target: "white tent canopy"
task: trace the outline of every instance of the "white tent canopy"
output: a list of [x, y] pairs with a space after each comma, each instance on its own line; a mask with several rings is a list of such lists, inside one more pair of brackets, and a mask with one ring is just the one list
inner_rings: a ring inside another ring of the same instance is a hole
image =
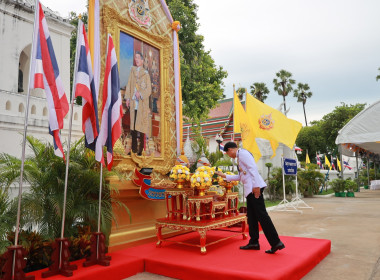
[[[335, 143], [338, 144], [353, 144], [369, 152], [371, 152], [377, 155], [380, 155], [380, 100], [371, 105], [367, 108], [362, 111], [358, 114], [345, 125], [338, 133]], [[347, 155], [351, 152], [342, 148], [342, 152]]]

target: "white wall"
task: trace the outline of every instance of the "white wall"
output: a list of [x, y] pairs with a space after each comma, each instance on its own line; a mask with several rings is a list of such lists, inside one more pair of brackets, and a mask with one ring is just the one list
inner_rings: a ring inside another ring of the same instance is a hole
[[[0, 8], [0, 90], [0, 153], [6, 153], [21, 158], [26, 106], [26, 96], [28, 85], [29, 67], [33, 28], [34, 14], [29, 5], [20, 1], [0, 1]], [[70, 100], [70, 43], [71, 31], [75, 29], [61, 18], [45, 12], [46, 17], [63, 85], [68, 99]], [[37, 89], [32, 91], [29, 103], [29, 114], [27, 134], [46, 142], [52, 143], [52, 137], [49, 133], [46, 96], [43, 90]], [[74, 105], [72, 133], [72, 142], [82, 137], [82, 111], [81, 106]], [[67, 143], [70, 112], [64, 120], [64, 128], [61, 132], [64, 149], [67, 150]], [[24, 77], [23, 92], [18, 94], [18, 78], [19, 60], [21, 64]], [[11, 197], [18, 196], [18, 182], [11, 188]], [[24, 107], [24, 111], [20, 110], [20, 103]], [[26, 148], [26, 154], [32, 152]], [[24, 190], [29, 189], [26, 184]]]

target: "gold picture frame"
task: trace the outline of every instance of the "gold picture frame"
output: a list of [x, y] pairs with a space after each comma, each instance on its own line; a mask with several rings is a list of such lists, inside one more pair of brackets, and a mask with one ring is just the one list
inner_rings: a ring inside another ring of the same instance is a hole
[[[115, 146], [114, 153], [115, 151], [114, 159], [115, 165], [123, 172], [133, 171], [136, 168], [141, 168], [146, 167], [153, 168], [153, 172], [157, 172], [163, 175], [167, 174], [175, 163], [176, 155], [175, 111], [174, 84], [172, 76], [174, 77], [173, 56], [173, 43], [171, 39], [170, 32], [166, 32], [166, 35], [157, 35], [133, 22], [129, 16], [123, 16], [114, 9], [106, 5], [102, 7], [103, 25], [103, 34], [109, 33], [113, 37], [118, 61], [120, 61], [120, 34], [124, 33], [151, 46], [159, 51], [159, 70], [160, 76], [159, 80], [160, 96], [159, 103], [160, 107], [159, 118], [159, 125], [160, 135], [159, 139], [160, 149], [160, 155], [143, 151], [142, 155], [133, 154], [129, 155], [125, 152], [124, 143], [119, 139]], [[103, 36], [103, 46], [107, 45], [105, 41], [106, 36]]]

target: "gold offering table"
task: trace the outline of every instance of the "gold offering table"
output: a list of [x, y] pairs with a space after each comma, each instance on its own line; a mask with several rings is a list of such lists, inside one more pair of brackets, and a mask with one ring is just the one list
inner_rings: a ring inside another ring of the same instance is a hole
[[189, 213], [189, 218], [187, 219], [191, 220], [194, 216], [196, 219], [196, 221], [200, 221], [201, 216], [207, 216], [212, 217], [212, 208], [213, 210], [212, 204], [214, 199], [214, 195], [207, 195], [203, 196], [189, 196], [187, 201], [188, 205]]
[[228, 192], [225, 194], [225, 198], [227, 206], [227, 210], [226, 212], [230, 214], [231, 213], [238, 213], [238, 194], [240, 193], [236, 192]]
[[[202, 218], [199, 222], [193, 219], [187, 220], [183, 220], [182, 217], [171, 217], [161, 218], [156, 220], [156, 231], [158, 240], [156, 246], [160, 248], [163, 241], [167, 241], [193, 246], [200, 247], [201, 251], [201, 254], [206, 254], [206, 246], [208, 246], [227, 239], [241, 234], [244, 240], [248, 237], [245, 232], [246, 222], [246, 214], [241, 214], [233, 213], [228, 216], [218, 217], [219, 218], [204, 219]], [[199, 233], [200, 237], [200, 244], [198, 245], [193, 244], [184, 242], [175, 241], [168, 239], [164, 239], [161, 232], [162, 228], [167, 228], [175, 230], [184, 231], [195, 231]], [[206, 243], [206, 237], [207, 231], [212, 230], [224, 228], [236, 224], [241, 222], [241, 230], [237, 231], [230, 230], [233, 234], [232, 235], [207, 244]]]
[[192, 188], [167, 188], [165, 191], [165, 196], [167, 212], [167, 216], [165, 217], [169, 217], [170, 215], [183, 217], [184, 220], [187, 219], [187, 210], [188, 212], [187, 203], [187, 197], [194, 194], [194, 189]]

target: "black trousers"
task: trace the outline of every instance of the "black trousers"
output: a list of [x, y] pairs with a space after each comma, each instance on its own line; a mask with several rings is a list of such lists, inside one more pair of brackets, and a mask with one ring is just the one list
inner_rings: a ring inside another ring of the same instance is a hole
[[247, 214], [249, 229], [250, 240], [249, 243], [251, 244], [255, 244], [259, 243], [259, 227], [258, 223], [259, 221], [265, 236], [271, 246], [272, 247], [278, 244], [280, 240], [277, 232], [272, 221], [267, 212], [264, 201], [263, 194], [264, 188], [261, 188], [261, 193], [260, 197], [256, 199], [251, 192], [247, 197]]

